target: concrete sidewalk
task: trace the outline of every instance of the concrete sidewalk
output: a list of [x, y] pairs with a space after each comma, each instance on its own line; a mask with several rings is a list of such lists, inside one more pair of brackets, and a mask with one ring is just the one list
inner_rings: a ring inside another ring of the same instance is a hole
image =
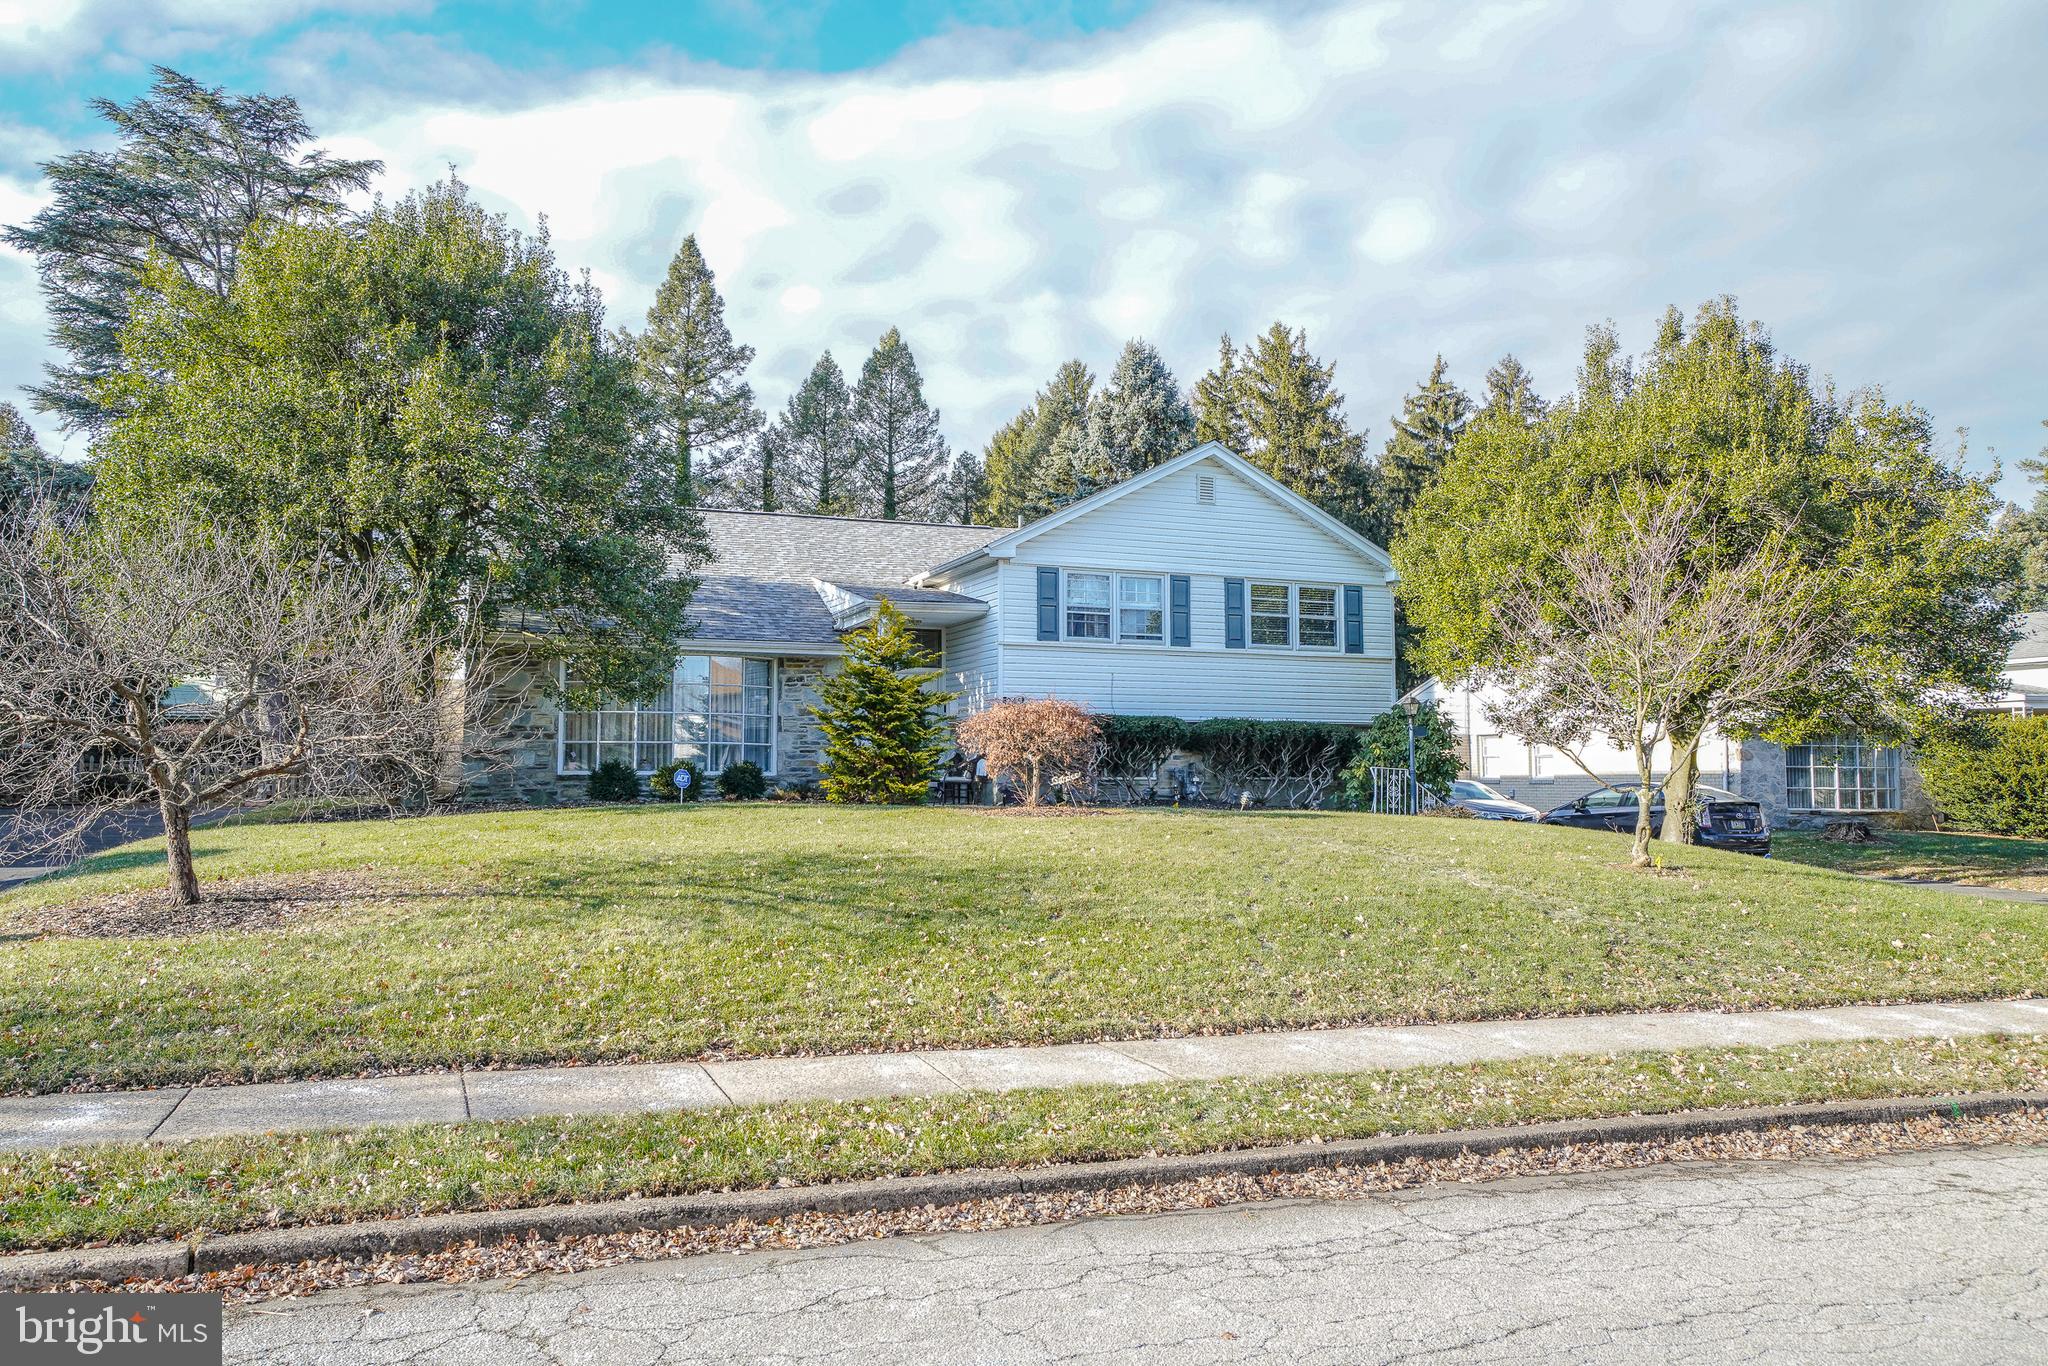
[[796, 1100], [842, 1100], [1029, 1088], [1227, 1078], [1261, 1078], [1519, 1058], [1735, 1045], [1775, 1046], [1822, 1041], [2048, 1033], [2048, 1000], [1735, 1013], [1695, 1011], [1414, 1026], [1382, 1026], [1122, 1042], [687, 1063], [443, 1072], [408, 1076], [0, 1098], [0, 1148], [42, 1148], [69, 1143], [167, 1141], [219, 1135], [564, 1115], [629, 1114]]

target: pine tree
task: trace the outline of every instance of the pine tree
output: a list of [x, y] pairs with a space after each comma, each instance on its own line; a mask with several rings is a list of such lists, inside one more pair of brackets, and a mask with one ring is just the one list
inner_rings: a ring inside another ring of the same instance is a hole
[[673, 452], [688, 498], [747, 506], [757, 502], [760, 490], [741, 477], [739, 466], [764, 421], [743, 374], [754, 356], [753, 348], [735, 343], [724, 319], [724, 303], [715, 286], [715, 279], [692, 234], [683, 240], [646, 317], [646, 330], [631, 341], [637, 374], [653, 405], [656, 430]]
[[1030, 500], [1033, 471], [1027, 458], [1029, 433], [1038, 408], [1035, 402], [1012, 418], [991, 436], [981, 455], [982, 480], [986, 490], [980, 516], [992, 525], [1011, 525], [1022, 516]]
[[845, 635], [843, 667], [819, 684], [821, 706], [809, 708], [825, 740], [822, 786], [829, 801], [845, 803], [916, 803], [924, 801], [948, 740], [944, 706], [959, 694], [930, 688], [942, 675], [932, 654], [919, 644], [902, 614], [884, 598], [873, 622]]
[[829, 351], [822, 355], [767, 435], [765, 446], [779, 505], [791, 511], [848, 516], [855, 509], [856, 492], [849, 394], [841, 371]]
[[[1101, 465], [1091, 457], [1086, 422], [1067, 424], [1059, 430], [1044, 458], [1038, 463], [1027, 509], [1027, 518], [1035, 519], [1097, 491], [1109, 482]], [[1102, 402], [1099, 396], [1090, 405], [1091, 411]]]
[[1405, 399], [1402, 412], [1393, 419], [1394, 430], [1383, 450], [1379, 463], [1384, 525], [1388, 539], [1398, 538], [1405, 513], [1450, 457], [1472, 410], [1469, 398], [1448, 376], [1446, 362], [1439, 354], [1425, 383]]
[[1073, 500], [1073, 485], [1064, 479], [1071, 461], [1053, 454], [1064, 437], [1069, 445], [1080, 439], [1087, 424], [1087, 407], [1096, 394], [1096, 377], [1078, 360], [1067, 360], [1019, 418], [1027, 418], [1015, 452], [1000, 471], [989, 466], [989, 517], [1001, 527], [1020, 520], [1033, 520]]
[[1995, 530], [1996, 539], [2011, 556], [2015, 570], [2013, 611], [2048, 611], [2048, 448], [2044, 448], [2039, 459], [2021, 459], [2019, 466], [2030, 475], [2036, 486], [2031, 506], [2025, 509], [2010, 504], [1999, 518]]
[[988, 487], [981, 460], [971, 452], [962, 450], [956, 456], [946, 478], [946, 495], [942, 509], [943, 519], [966, 524], [980, 523], [985, 515]]
[[1236, 382], [1245, 430], [1245, 457], [1294, 492], [1356, 526], [1363, 512], [1360, 504], [1370, 483], [1365, 471], [1362, 436], [1351, 431], [1343, 412], [1343, 398], [1334, 385], [1334, 366], [1321, 361], [1308, 351], [1305, 330], [1291, 330], [1278, 321], [1245, 351]]
[[1077, 467], [1104, 484], [1118, 482], [1180, 455], [1193, 445], [1195, 419], [1175, 379], [1155, 348], [1140, 338], [1127, 341], [1105, 386], [1089, 405], [1082, 459]]
[[851, 399], [851, 425], [864, 514], [888, 519], [929, 517], [942, 494], [948, 447], [939, 427], [940, 413], [926, 404], [914, 356], [894, 326], [882, 336], [865, 364]]
[[119, 144], [111, 151], [78, 151], [43, 164], [50, 202], [27, 223], [0, 230], [0, 240], [34, 258], [51, 323], [51, 340], [70, 360], [46, 366], [47, 382], [30, 390], [38, 409], [58, 414], [68, 429], [98, 432], [111, 420], [93, 388], [126, 368], [119, 339], [153, 252], [171, 263], [182, 280], [225, 299], [248, 231], [257, 224], [308, 221], [341, 211], [346, 193], [364, 188], [383, 165], [379, 162], [336, 159], [319, 150], [301, 150], [314, 136], [293, 99], [266, 95], [231, 96], [159, 65], [149, 95], [126, 105], [96, 98], [90, 108], [115, 129]]
[[67, 504], [85, 496], [92, 484], [89, 467], [49, 457], [21, 411], [12, 403], [0, 402], [0, 516], [12, 511], [25, 500], [44, 496]]
[[1547, 405], [1537, 394], [1532, 377], [1517, 357], [1509, 353], [1487, 371], [1486, 378], [1486, 395], [1481, 412], [1508, 414], [1526, 426], [1540, 420], [1547, 411]]
[[1219, 442], [1235, 453], [1244, 454], [1249, 448], [1249, 434], [1244, 414], [1243, 375], [1232, 340], [1226, 332], [1220, 340], [1218, 365], [1197, 382], [1194, 399], [1196, 422], [1195, 443]]

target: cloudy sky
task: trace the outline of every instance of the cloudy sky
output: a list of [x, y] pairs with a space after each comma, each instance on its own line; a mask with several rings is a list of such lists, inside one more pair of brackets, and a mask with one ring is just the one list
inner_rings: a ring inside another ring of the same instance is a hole
[[[773, 408], [827, 347], [851, 370], [888, 325], [904, 329], [956, 445], [976, 447], [1072, 354], [1105, 371], [1125, 337], [1150, 337], [1188, 385], [1212, 362], [1219, 332], [1248, 337], [1277, 319], [1307, 328], [1313, 350], [1336, 360], [1352, 418], [1377, 446], [1400, 396], [1441, 352], [1469, 387], [1503, 351], [1523, 356], [1548, 394], [1569, 388], [1584, 327], [1611, 318], [1639, 349], [1661, 309], [1731, 292], [1790, 352], [1849, 387], [1874, 384], [1928, 407], [1943, 432], [1968, 427], [1970, 464], [2004, 461], [2008, 497], [2023, 489], [2014, 463], [2048, 441], [2048, 5], [2037, 0], [1767, 4], [1411, 3], [1210, 6], [1121, 0], [972, 0], [967, 4], [717, 0], [698, 5], [404, 0], [0, 0], [0, 221], [20, 222], [42, 203], [38, 160], [104, 138], [83, 101], [139, 94], [155, 61], [232, 89], [296, 94], [329, 147], [386, 161], [385, 191], [401, 192], [451, 167], [524, 227], [546, 214], [562, 262], [591, 270], [618, 320], [637, 322], [680, 236], [694, 230], [720, 278], [735, 333], [758, 349], [754, 386]], [[42, 310], [27, 261], [0, 250], [0, 388], [28, 382], [45, 357]]]

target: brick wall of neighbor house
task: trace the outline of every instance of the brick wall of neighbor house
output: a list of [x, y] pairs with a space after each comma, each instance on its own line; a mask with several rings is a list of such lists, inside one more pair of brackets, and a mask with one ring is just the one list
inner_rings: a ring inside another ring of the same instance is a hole
[[[556, 775], [558, 715], [554, 701], [545, 695], [547, 665], [537, 662], [514, 667], [500, 679], [494, 693], [510, 708], [508, 729], [498, 753], [488, 758], [479, 756], [468, 764], [465, 798], [478, 802], [520, 802], [544, 806], [587, 801], [587, 775]], [[822, 758], [823, 740], [807, 708], [818, 703], [818, 683], [837, 663], [832, 658], [786, 658], [778, 661], [777, 742], [777, 784], [817, 781]]]
[[[1780, 828], [1818, 827], [1834, 817], [1834, 813], [1789, 810], [1787, 795], [1787, 753], [1783, 746], [1760, 740], [1746, 740], [1740, 744], [1740, 771], [1736, 778], [1736, 791], [1761, 803], [1771, 824]], [[1931, 828], [1935, 811], [1910, 750], [1900, 758], [1900, 809], [1892, 812], [1861, 812], [1853, 814], [1876, 825], [1907, 829]]]

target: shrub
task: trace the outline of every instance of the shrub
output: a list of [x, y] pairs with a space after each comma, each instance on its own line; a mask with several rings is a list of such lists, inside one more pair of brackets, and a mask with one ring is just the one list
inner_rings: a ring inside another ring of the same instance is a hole
[[1011, 778], [1021, 788], [1026, 806], [1037, 806], [1047, 779], [1070, 772], [1090, 775], [1094, 766], [1100, 730], [1096, 717], [1077, 704], [1057, 698], [1002, 700], [960, 723], [959, 737], [962, 747], [983, 757], [992, 776]]
[[649, 779], [649, 790], [656, 800], [671, 802], [698, 800], [702, 796], [703, 782], [702, 771], [694, 762], [687, 760], [674, 760], [657, 768]]
[[603, 761], [590, 775], [588, 782], [588, 795], [593, 802], [628, 802], [637, 800], [640, 794], [639, 780], [632, 767], [622, 760], [614, 758]]
[[767, 790], [766, 780], [759, 766], [749, 761], [740, 761], [730, 765], [720, 772], [715, 781], [719, 791], [724, 797], [734, 800], [757, 800], [764, 796]]
[[819, 800], [824, 796], [818, 783], [811, 781], [801, 781], [776, 787], [769, 794], [770, 800], [785, 802], [801, 802]]
[[884, 598], [873, 622], [844, 636], [845, 655], [841, 671], [828, 676], [820, 686], [821, 706], [810, 708], [826, 741], [823, 791], [831, 801], [857, 803], [914, 803], [924, 801], [946, 745], [945, 705], [958, 695], [930, 687], [942, 675], [933, 656], [918, 643], [900, 612]]
[[1106, 793], [1136, 799], [1154, 784], [1159, 766], [1173, 753], [1186, 747], [1190, 723], [1176, 717], [1139, 715], [1113, 715], [1099, 718], [1101, 747], [1098, 768], [1099, 779]]
[[1245, 718], [1222, 718], [1192, 723], [1182, 746], [1202, 758], [1217, 780], [1221, 797], [1271, 805], [1320, 806], [1357, 746], [1358, 728], [1338, 723], [1252, 720]]
[[1918, 752], [1922, 781], [1946, 825], [1989, 833], [2048, 840], [2048, 716], [2002, 717], [1985, 718], [1922, 744]]
[[[1407, 715], [1397, 707], [1375, 719], [1361, 734], [1355, 758], [1342, 775], [1346, 802], [1359, 810], [1370, 804], [1373, 791], [1372, 768], [1407, 769], [1408, 760]], [[1415, 718], [1415, 764], [1417, 781], [1441, 794], [1446, 793], [1462, 767], [1457, 732], [1439, 704], [1431, 703], [1420, 708]]]

